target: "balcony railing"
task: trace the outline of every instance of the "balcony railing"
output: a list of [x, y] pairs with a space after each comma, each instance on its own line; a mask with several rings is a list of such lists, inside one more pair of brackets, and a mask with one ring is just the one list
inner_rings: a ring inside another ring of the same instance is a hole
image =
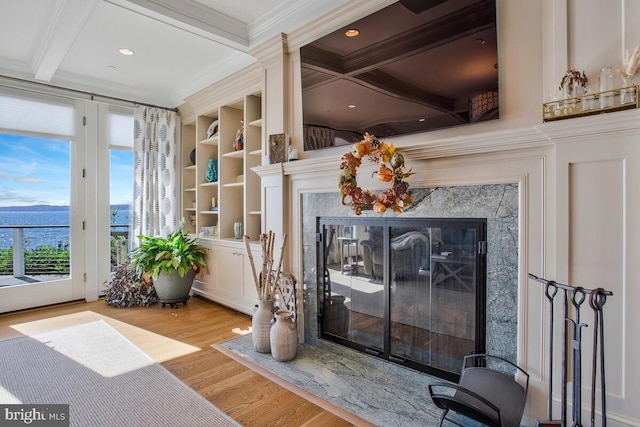
[[[0, 229], [12, 229], [11, 247], [0, 250], [0, 276], [10, 276], [17, 277], [50, 275], [61, 276], [68, 276], [70, 272], [70, 255], [68, 241], [58, 241], [55, 245], [45, 244], [34, 247], [27, 247], [25, 236], [25, 230], [38, 229], [69, 229], [69, 225], [0, 225]], [[127, 257], [129, 245], [129, 224], [111, 224], [111, 240], [110, 245], [112, 270]]]

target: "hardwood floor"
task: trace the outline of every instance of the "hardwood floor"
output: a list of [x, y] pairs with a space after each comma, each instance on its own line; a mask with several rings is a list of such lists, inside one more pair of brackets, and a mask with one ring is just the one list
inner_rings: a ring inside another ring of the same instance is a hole
[[174, 308], [156, 306], [144, 308], [112, 308], [102, 300], [89, 303], [81, 302], [0, 315], [0, 340], [21, 335], [10, 325], [85, 311], [91, 311], [200, 348], [197, 352], [176, 358], [161, 364], [212, 403], [244, 426], [349, 426], [353, 424], [269, 380], [212, 348], [211, 344], [222, 342], [237, 337], [239, 333], [247, 332], [251, 324], [251, 317], [202, 298], [193, 297], [187, 305]]

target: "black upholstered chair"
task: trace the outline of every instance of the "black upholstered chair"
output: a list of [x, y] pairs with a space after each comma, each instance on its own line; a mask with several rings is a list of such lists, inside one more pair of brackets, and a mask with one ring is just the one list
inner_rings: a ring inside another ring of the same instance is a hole
[[528, 392], [529, 374], [516, 365], [500, 357], [483, 354], [465, 356], [462, 373], [458, 384], [441, 382], [429, 384], [429, 392], [435, 405], [444, 411], [440, 421], [441, 426], [445, 419], [461, 426], [460, 421], [449, 415], [451, 411], [490, 426], [501, 427], [516, 427], [520, 426]]

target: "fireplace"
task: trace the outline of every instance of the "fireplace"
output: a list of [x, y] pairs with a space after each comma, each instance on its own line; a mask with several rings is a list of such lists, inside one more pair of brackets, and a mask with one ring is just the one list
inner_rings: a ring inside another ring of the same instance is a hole
[[318, 219], [319, 266], [318, 323], [320, 337], [395, 363], [448, 379], [457, 380], [464, 355], [485, 352], [486, 219], [468, 218], [346, 218], [324, 217]]
[[[338, 342], [341, 334], [335, 333], [336, 339], [323, 336], [320, 325], [320, 302], [324, 295], [323, 266], [318, 241], [319, 217], [343, 218], [353, 221], [376, 219], [392, 220], [396, 219], [421, 221], [430, 218], [466, 220], [476, 218], [486, 218], [486, 254], [484, 324], [486, 351], [513, 361], [517, 360], [518, 323], [518, 260], [520, 188], [518, 184], [508, 183], [449, 187], [413, 188], [414, 203], [400, 215], [386, 214], [381, 217], [371, 212], [365, 212], [359, 217], [352, 216], [344, 218], [351, 213], [348, 208], [341, 205], [339, 193], [304, 193], [301, 198], [303, 234], [303, 298], [303, 325], [304, 342], [310, 345], [318, 345], [320, 340]], [[384, 264], [372, 265], [365, 273], [363, 245], [358, 241], [358, 268], [362, 269], [362, 280], [374, 280], [369, 285], [374, 286], [376, 280], [384, 281]], [[348, 275], [351, 262], [345, 261], [341, 271], [337, 260], [329, 258], [335, 268], [331, 275], [335, 276], [336, 282], [361, 277]], [[343, 232], [347, 238], [350, 224], [336, 224], [335, 241]], [[344, 255], [356, 256], [352, 247], [342, 238]], [[355, 238], [366, 240], [366, 229], [356, 230]], [[442, 246], [438, 249], [432, 245], [432, 252], [453, 252]], [[404, 273], [410, 274], [414, 267], [405, 267]], [[336, 297], [335, 302], [338, 308], [342, 298]], [[368, 277], [366, 272], [373, 272], [373, 276]], [[422, 263], [423, 271], [428, 264]]]

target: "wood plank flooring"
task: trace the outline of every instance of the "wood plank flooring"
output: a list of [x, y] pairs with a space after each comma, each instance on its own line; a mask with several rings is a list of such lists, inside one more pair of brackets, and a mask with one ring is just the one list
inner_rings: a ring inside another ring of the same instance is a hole
[[349, 426], [353, 424], [269, 380], [212, 348], [211, 344], [222, 342], [248, 332], [251, 322], [251, 317], [202, 298], [193, 297], [187, 305], [176, 308], [162, 307], [113, 308], [101, 300], [89, 303], [79, 302], [0, 315], [0, 340], [21, 335], [10, 325], [54, 317], [88, 310], [200, 348], [199, 351], [164, 362], [163, 366], [212, 403], [244, 426]]

